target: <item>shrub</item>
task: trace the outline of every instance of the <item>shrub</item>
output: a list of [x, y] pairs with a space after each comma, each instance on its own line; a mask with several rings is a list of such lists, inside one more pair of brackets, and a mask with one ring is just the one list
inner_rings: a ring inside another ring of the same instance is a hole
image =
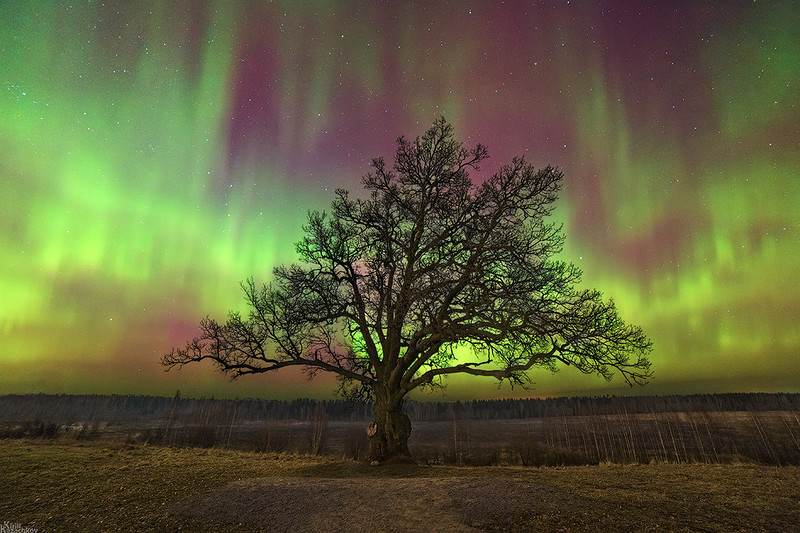
[[367, 458], [369, 447], [369, 439], [363, 428], [359, 427], [350, 427], [344, 435], [343, 446], [343, 454], [345, 458], [351, 459], [357, 461]]

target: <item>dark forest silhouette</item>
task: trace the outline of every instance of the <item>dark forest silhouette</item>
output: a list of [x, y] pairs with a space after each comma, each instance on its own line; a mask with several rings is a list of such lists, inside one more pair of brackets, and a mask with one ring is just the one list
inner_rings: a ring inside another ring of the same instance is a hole
[[[369, 421], [372, 417], [372, 404], [338, 399], [332, 400], [299, 399], [291, 400], [191, 398], [133, 395], [90, 395], [12, 394], [0, 396], [0, 421], [7, 423], [39, 420], [56, 422], [62, 424], [100, 420], [110, 423], [119, 423], [134, 419], [160, 418], [176, 408], [184, 412], [235, 412], [240, 420], [308, 420], [315, 411], [323, 410], [330, 421]], [[800, 393], [725, 393], [657, 396], [602, 396], [480, 400], [436, 401], [406, 401], [406, 410], [412, 421], [429, 422], [458, 420], [488, 420], [612, 414], [624, 411], [630, 414], [677, 412], [705, 412], [710, 411], [731, 412], [800, 411]]]

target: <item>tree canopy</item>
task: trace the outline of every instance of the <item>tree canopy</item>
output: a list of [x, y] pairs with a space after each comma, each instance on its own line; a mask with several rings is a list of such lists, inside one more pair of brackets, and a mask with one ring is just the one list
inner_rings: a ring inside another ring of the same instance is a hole
[[639, 327], [624, 322], [612, 301], [605, 301], [599, 291], [578, 288], [582, 273], [576, 265], [558, 258], [564, 241], [562, 227], [548, 220], [562, 187], [563, 173], [550, 166], [537, 170], [523, 158], [516, 158], [478, 185], [469, 176], [488, 156], [485, 145], [467, 148], [455, 139], [452, 125], [440, 117], [424, 135], [413, 140], [399, 137], [393, 165], [378, 157], [363, 180], [366, 194], [353, 198], [347, 190], [337, 190], [329, 212], [310, 211], [302, 240], [295, 245], [301, 263], [275, 268], [272, 281], [258, 286], [252, 278], [241, 284], [250, 310], [246, 317], [232, 311], [223, 324], [208, 316], [200, 322], [201, 335], [161, 359], [168, 368], [207, 359], [234, 377], [299, 365], [312, 374], [322, 370], [337, 374], [346, 394], [376, 399], [373, 456], [379, 459], [406, 454], [410, 424], [402, 413], [403, 397], [418, 387], [441, 385], [443, 377], [456, 373], [495, 378], [525, 385], [533, 368], [556, 369], [559, 362], [610, 379], [617, 372], [631, 385], [649, 380], [651, 343]]

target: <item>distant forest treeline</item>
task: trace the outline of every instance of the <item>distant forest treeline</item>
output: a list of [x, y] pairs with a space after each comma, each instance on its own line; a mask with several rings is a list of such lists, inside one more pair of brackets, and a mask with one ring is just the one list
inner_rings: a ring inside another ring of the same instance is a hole
[[[302, 399], [287, 401], [255, 399], [201, 399], [114, 395], [34, 395], [0, 395], [0, 422], [15, 423], [34, 421], [49, 421], [61, 423], [101, 421], [110, 424], [157, 418], [179, 419], [186, 415], [211, 420], [234, 418], [238, 421], [257, 420], [310, 420], [315, 414], [324, 413], [330, 421], [367, 421], [372, 419], [372, 405], [338, 400], [320, 400]], [[569, 397], [541, 399], [476, 400], [449, 402], [407, 401], [405, 409], [412, 421], [429, 422], [455, 420], [489, 420], [617, 414], [637, 414], [679, 412], [772, 411], [800, 411], [800, 393], [730, 393], [663, 396], [620, 397]]]

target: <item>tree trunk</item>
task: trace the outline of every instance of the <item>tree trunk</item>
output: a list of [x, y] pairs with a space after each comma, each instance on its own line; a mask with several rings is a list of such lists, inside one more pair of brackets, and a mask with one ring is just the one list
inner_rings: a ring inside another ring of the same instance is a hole
[[370, 461], [384, 462], [389, 461], [411, 461], [411, 456], [408, 446], [408, 441], [411, 431], [411, 423], [409, 418], [403, 410], [403, 399], [382, 391], [376, 391], [376, 402], [373, 408], [374, 420], [368, 431], [370, 438]]

